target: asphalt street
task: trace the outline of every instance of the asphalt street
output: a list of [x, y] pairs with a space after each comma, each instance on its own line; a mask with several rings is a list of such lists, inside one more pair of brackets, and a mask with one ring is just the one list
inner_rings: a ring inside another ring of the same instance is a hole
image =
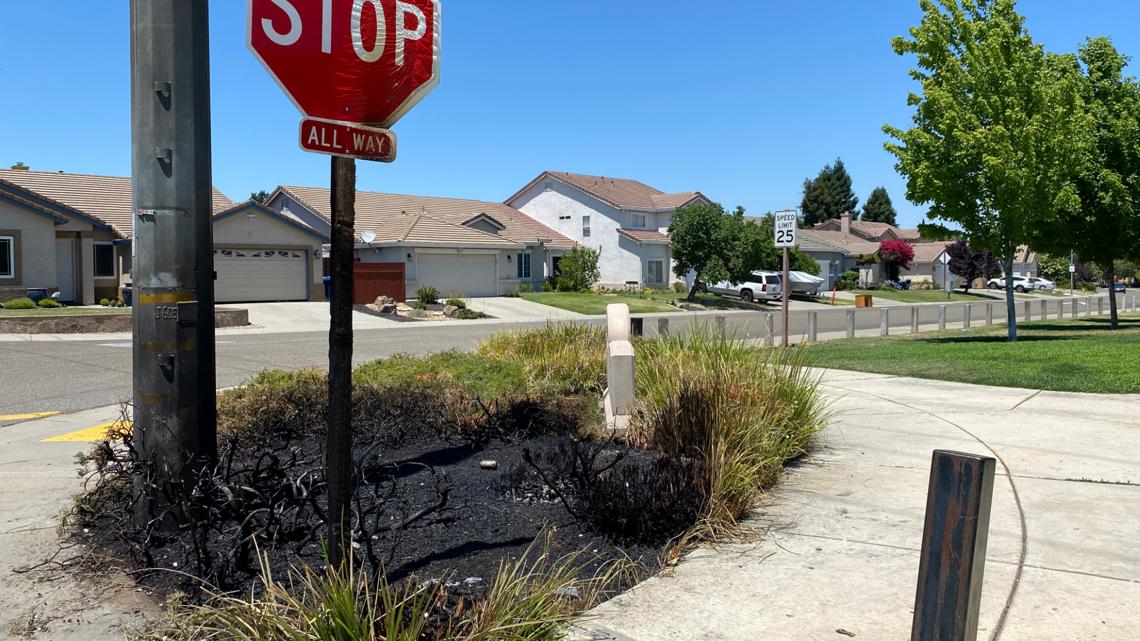
[[[0, 426], [34, 418], [33, 414], [51, 412], [66, 413], [110, 405], [128, 400], [131, 394], [132, 351], [129, 336], [115, 340], [33, 341], [0, 342]], [[239, 331], [220, 333], [217, 343], [217, 381], [219, 388], [238, 385], [264, 369], [327, 368], [327, 331], [284, 334], [244, 334]], [[405, 325], [355, 331], [354, 363], [358, 364], [399, 353], [422, 354], [452, 349], [469, 350], [497, 331], [541, 326], [545, 322], [525, 323], [474, 323], [461, 325]], [[645, 315], [645, 332], [652, 337], [657, 331], [658, 318], [668, 318], [673, 331], [683, 331], [687, 327], [700, 324], [714, 325], [718, 316], [723, 316], [727, 331], [740, 338], [761, 338], [766, 335], [769, 317], [778, 336], [781, 322], [778, 308], [771, 311], [747, 312], [718, 312]], [[911, 326], [910, 308], [859, 309], [839, 307], [816, 311], [819, 335], [843, 335], [848, 325], [848, 311], [854, 311], [857, 331], [879, 329], [884, 309], [889, 313], [888, 324], [896, 334]], [[790, 314], [790, 334], [794, 343], [801, 341], [808, 331], [809, 311], [794, 310]], [[939, 306], [919, 306], [920, 322], [926, 330], [936, 327]], [[962, 322], [966, 304], [947, 305], [947, 320], [951, 325]], [[972, 303], [971, 314], [974, 324], [986, 323], [986, 303]], [[994, 323], [1004, 319], [1003, 305], [993, 304]], [[1038, 317], [1038, 303], [1034, 302], [1033, 317]], [[601, 318], [585, 322], [602, 323]]]

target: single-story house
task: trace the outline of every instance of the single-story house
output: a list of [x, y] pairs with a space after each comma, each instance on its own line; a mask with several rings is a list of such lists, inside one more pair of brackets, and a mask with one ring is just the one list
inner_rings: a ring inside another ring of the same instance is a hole
[[667, 234], [675, 210], [687, 205], [712, 202], [699, 192], [668, 193], [634, 180], [548, 171], [541, 174], [508, 199], [505, 203], [579, 245], [599, 249], [600, 285], [610, 287], [632, 286], [664, 289], [677, 279], [674, 274], [671, 240]]
[[[33, 171], [20, 164], [8, 170], [0, 170], [0, 299], [24, 297], [28, 288], [41, 288], [72, 304], [94, 304], [104, 298], [119, 298], [123, 286], [131, 281], [131, 244], [133, 217], [131, 178]], [[319, 258], [325, 238], [320, 233], [279, 212], [251, 203], [235, 204], [215, 188], [213, 194], [216, 301], [235, 302], [278, 300], [313, 300], [323, 298]]]
[[[538, 291], [547, 276], [554, 274], [560, 256], [575, 246], [571, 239], [507, 205], [473, 200], [357, 191], [355, 207], [356, 302], [369, 302], [382, 293], [398, 299], [415, 297], [418, 288], [435, 287], [443, 296], [468, 297], [495, 296], [513, 292], [524, 286]], [[266, 206], [298, 220], [328, 238], [331, 231], [330, 189], [282, 185], [269, 198]]]

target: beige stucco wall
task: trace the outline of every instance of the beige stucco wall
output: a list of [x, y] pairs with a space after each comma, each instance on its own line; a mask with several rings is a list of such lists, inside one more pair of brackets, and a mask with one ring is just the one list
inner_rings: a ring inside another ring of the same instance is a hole
[[53, 288], [57, 286], [55, 255], [55, 224], [52, 220], [6, 202], [0, 202], [0, 236], [15, 236], [16, 272], [14, 279], [0, 279], [0, 287], [36, 287]]

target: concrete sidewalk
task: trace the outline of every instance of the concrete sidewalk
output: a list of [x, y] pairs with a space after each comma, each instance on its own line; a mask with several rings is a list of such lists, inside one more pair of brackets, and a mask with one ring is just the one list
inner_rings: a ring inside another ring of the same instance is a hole
[[854, 638], [880, 640], [909, 638], [916, 582], [931, 451], [944, 448], [999, 456], [978, 639], [1065, 641], [1135, 639], [1140, 625], [1140, 471], [1140, 396], [1099, 396], [985, 387], [857, 373], [827, 372], [826, 390], [839, 414], [811, 457], [793, 468], [749, 523], [765, 535], [758, 545], [724, 545], [691, 553], [672, 573], [652, 580], [596, 609], [581, 639], [799, 641]]
[[[50, 564], [28, 572], [19, 571], [49, 560], [58, 549], [57, 530], [64, 512], [71, 507], [70, 498], [81, 491], [81, 481], [77, 476], [74, 455], [90, 450], [92, 437], [75, 433], [116, 420], [120, 415], [117, 406], [26, 422], [0, 429], [0, 598], [0, 638], [32, 638], [42, 641], [100, 641], [125, 638], [125, 633], [143, 624], [156, 610], [156, 603], [127, 577], [115, 574], [92, 577], [84, 582]], [[83, 548], [72, 548], [54, 559], [61, 562], [85, 554]]]

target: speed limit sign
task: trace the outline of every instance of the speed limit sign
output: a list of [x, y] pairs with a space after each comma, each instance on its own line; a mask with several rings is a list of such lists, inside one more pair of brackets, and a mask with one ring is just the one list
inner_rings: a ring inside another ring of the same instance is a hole
[[797, 212], [793, 210], [775, 212], [775, 224], [774, 228], [775, 238], [775, 247], [782, 248], [796, 247], [797, 243], [796, 234], [798, 226], [798, 219]]

